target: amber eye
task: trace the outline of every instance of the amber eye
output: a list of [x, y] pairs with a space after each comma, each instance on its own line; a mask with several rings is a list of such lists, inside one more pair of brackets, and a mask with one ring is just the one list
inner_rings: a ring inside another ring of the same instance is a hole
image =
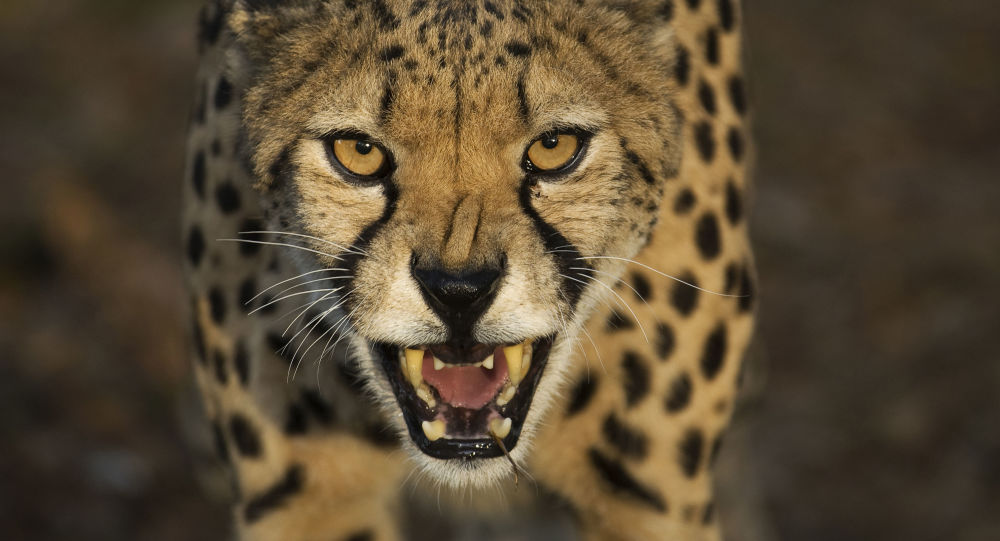
[[371, 177], [380, 176], [387, 171], [389, 162], [384, 151], [377, 145], [370, 140], [362, 139], [339, 138], [333, 140], [331, 144], [333, 156], [340, 165], [352, 174], [363, 177]]
[[555, 172], [568, 166], [573, 162], [580, 150], [581, 142], [577, 135], [564, 133], [548, 133], [532, 142], [527, 151], [525, 167], [531, 171], [544, 172]]

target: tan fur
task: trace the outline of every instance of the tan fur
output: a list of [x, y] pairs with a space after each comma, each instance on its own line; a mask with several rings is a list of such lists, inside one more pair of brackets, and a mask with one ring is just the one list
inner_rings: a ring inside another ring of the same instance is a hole
[[[206, 49], [199, 77], [199, 100], [190, 138], [185, 217], [196, 346], [195, 373], [239, 490], [234, 518], [244, 539], [335, 539], [370, 531], [379, 539], [394, 539], [400, 484], [415, 469], [433, 485], [487, 487], [509, 482], [510, 466], [502, 457], [459, 464], [423, 456], [410, 442], [389, 386], [367, 351], [366, 340], [419, 345], [445, 339], [447, 332], [421, 296], [410, 274], [411, 257], [432, 259], [449, 269], [475, 268], [506, 257], [507, 273], [496, 299], [474, 328], [474, 339], [488, 344], [559, 333], [513, 457], [547, 490], [570, 503], [586, 539], [715, 539], [710, 454], [731, 416], [742, 355], [751, 332], [751, 261], [743, 212], [747, 183], [747, 127], [727, 89], [740, 72], [740, 26], [724, 29], [718, 2], [674, 3], [669, 23], [663, 20], [662, 2], [614, 1], [491, 2], [501, 20], [482, 2], [450, 2], [435, 22], [436, 2], [288, 2], [279, 9], [211, 4], [203, 14]], [[577, 304], [567, 303], [556, 258], [518, 199], [525, 177], [520, 160], [527, 145], [548, 129], [581, 125], [595, 133], [577, 170], [562, 180], [530, 184], [531, 208], [578, 250], [594, 273]], [[350, 185], [331, 167], [319, 137], [343, 129], [362, 131], [385, 145], [395, 158], [394, 202], [384, 187]], [[282, 299], [274, 312], [245, 313], [262, 305], [260, 297], [241, 311], [235, 299], [303, 273], [314, 273], [267, 291], [263, 299], [354, 258], [354, 274], [348, 291], [322, 291]], [[689, 314], [669, 300], [680, 285], [664, 274], [698, 283], [699, 291]], [[664, 406], [683, 373], [690, 382], [690, 399], [676, 412]], [[724, 346], [716, 371], [703, 367], [707, 341], [722, 332]], [[578, 411], [566, 412], [585, 382], [592, 381], [593, 395]], [[697, 142], [707, 128], [714, 146], [711, 159], [703, 159]], [[364, 246], [352, 246], [363, 230], [389, 215]], [[718, 254], [703, 223], [710, 212], [718, 225]], [[707, 111], [698, 94], [702, 81], [712, 90], [714, 111]], [[235, 191], [239, 209], [224, 209], [223, 186]], [[312, 236], [245, 235], [250, 227]], [[705, 61], [711, 32], [718, 36], [717, 62]], [[273, 350], [286, 328], [293, 339], [282, 357]], [[676, 202], [687, 189], [694, 195], [693, 207], [678, 212]], [[401, 449], [368, 439], [375, 433], [402, 441]], [[220, 76], [233, 87], [229, 101], [217, 97]], [[685, 472], [683, 448], [696, 455], [693, 471]], [[215, 239], [292, 243], [303, 249]], [[690, 65], [685, 85], [676, 76], [678, 62]], [[732, 129], [741, 137], [733, 154], [726, 142]], [[668, 356], [661, 355], [667, 327], [673, 340]], [[404, 51], [391, 60], [380, 57], [395, 46]], [[640, 299], [635, 288], [646, 285], [649, 299]], [[640, 488], [623, 488], [622, 475]], [[309, 302], [315, 310], [295, 318]]]

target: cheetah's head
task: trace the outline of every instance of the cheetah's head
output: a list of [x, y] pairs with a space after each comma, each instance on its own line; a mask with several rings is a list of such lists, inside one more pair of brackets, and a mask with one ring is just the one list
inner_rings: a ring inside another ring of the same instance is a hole
[[653, 9], [640, 2], [450, 2], [400, 1], [261, 2], [242, 0], [229, 18], [240, 45], [231, 66], [243, 89], [243, 121], [252, 167], [267, 201], [273, 228], [312, 238], [304, 243], [315, 252], [296, 261], [302, 272], [329, 268], [329, 286], [321, 303], [328, 320], [349, 331], [373, 390], [398, 422], [406, 445], [428, 473], [451, 484], [487, 483], [508, 472], [502, 452], [522, 460], [545, 408], [558, 394], [583, 322], [622, 271], [617, 258], [631, 258], [649, 240], [666, 180], [676, 174], [681, 151], [668, 77], [673, 38]]

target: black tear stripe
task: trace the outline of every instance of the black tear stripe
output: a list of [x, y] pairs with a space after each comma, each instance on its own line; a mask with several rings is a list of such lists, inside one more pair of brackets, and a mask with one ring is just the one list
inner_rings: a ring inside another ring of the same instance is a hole
[[555, 256], [556, 263], [562, 279], [560, 290], [571, 310], [575, 309], [577, 303], [593, 274], [592, 268], [588, 262], [582, 259], [579, 251], [562, 233], [543, 219], [531, 205], [531, 187], [535, 184], [530, 178], [524, 178], [521, 183], [519, 201], [523, 212], [533, 221], [547, 251]]
[[302, 490], [305, 480], [305, 476], [302, 466], [298, 464], [292, 464], [286, 471], [285, 475], [277, 482], [264, 492], [254, 497], [248, 501], [244, 509], [244, 517], [247, 523], [252, 523], [280, 507], [290, 498]]
[[[383, 187], [386, 203], [382, 215], [377, 219], [368, 225], [348, 247], [350, 251], [341, 253], [338, 267], [345, 270], [333, 273], [331, 278], [340, 277], [347, 277], [347, 291], [353, 290], [357, 267], [363, 254], [362, 253], [377, 234], [389, 221], [396, 211], [398, 199], [398, 189], [394, 183], [394, 179], [390, 177], [384, 182]], [[344, 299], [346, 314], [355, 308], [353, 296], [349, 296]]]
[[629, 473], [621, 462], [610, 459], [595, 448], [590, 448], [588, 452], [591, 463], [597, 471], [598, 475], [603, 479], [617, 492], [632, 497], [662, 513], [667, 513], [667, 504], [663, 497], [656, 491], [643, 485]]

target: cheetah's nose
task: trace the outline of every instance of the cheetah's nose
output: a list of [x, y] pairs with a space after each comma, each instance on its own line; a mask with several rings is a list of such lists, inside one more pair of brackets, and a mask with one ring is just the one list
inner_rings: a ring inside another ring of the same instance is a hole
[[495, 296], [503, 271], [503, 266], [456, 272], [452, 272], [436, 266], [422, 266], [416, 263], [416, 257], [411, 268], [412, 273], [418, 284], [426, 302], [450, 329], [452, 338], [470, 337], [473, 325], [487, 309]]

